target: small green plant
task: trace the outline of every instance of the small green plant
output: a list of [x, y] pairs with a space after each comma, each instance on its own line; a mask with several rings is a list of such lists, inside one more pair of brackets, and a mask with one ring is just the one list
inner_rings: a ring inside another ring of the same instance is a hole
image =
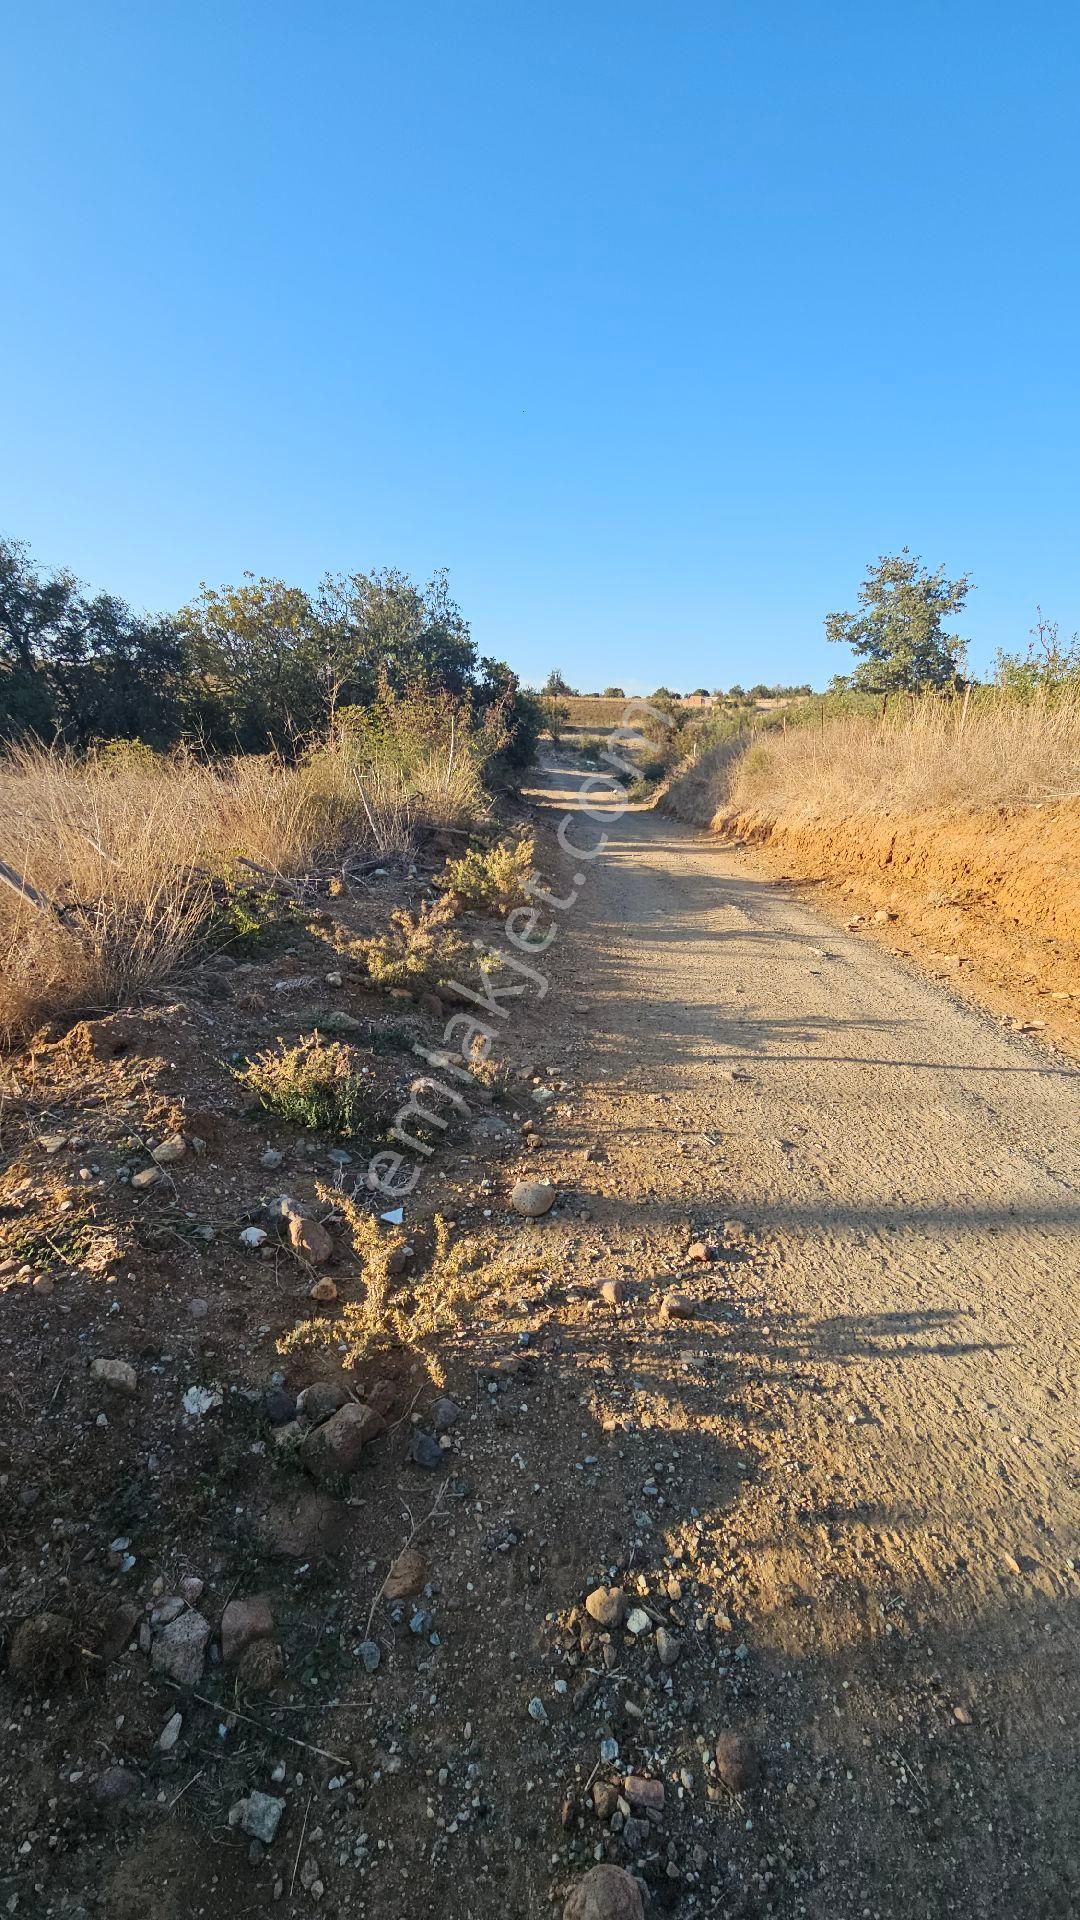
[[495, 912], [503, 911], [525, 898], [525, 889], [533, 869], [535, 845], [531, 837], [526, 836], [516, 842], [503, 840], [486, 850], [473, 846], [461, 858], [447, 862], [443, 876], [448, 889], [464, 903], [481, 911]]
[[280, 1046], [260, 1052], [245, 1067], [233, 1070], [236, 1078], [257, 1095], [262, 1105], [293, 1125], [349, 1136], [372, 1129], [381, 1118], [381, 1104], [372, 1069], [364, 1066], [358, 1050], [342, 1042], [325, 1042], [317, 1032], [291, 1047]]
[[272, 889], [233, 880], [230, 876], [226, 881], [223, 896], [216, 908], [210, 943], [215, 948], [248, 955], [261, 951], [268, 945], [281, 924], [284, 911], [282, 902]]
[[397, 988], [415, 991], [427, 986], [437, 987], [462, 962], [467, 950], [463, 937], [451, 926], [455, 910], [453, 901], [445, 897], [436, 903], [425, 903], [415, 915], [402, 907], [391, 913], [388, 932], [356, 942], [356, 950], [363, 959], [373, 985], [385, 991]]

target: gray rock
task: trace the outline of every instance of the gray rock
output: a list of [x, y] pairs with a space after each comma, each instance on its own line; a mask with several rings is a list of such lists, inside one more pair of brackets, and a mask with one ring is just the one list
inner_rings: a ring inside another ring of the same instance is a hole
[[461, 1410], [451, 1398], [444, 1396], [437, 1400], [431, 1410], [431, 1422], [436, 1434], [448, 1431], [458, 1424], [461, 1418]]
[[191, 1610], [182, 1614], [155, 1636], [151, 1652], [151, 1663], [154, 1669], [182, 1686], [195, 1687], [202, 1678], [206, 1645], [210, 1636], [210, 1625], [199, 1612]]
[[284, 1496], [272, 1505], [262, 1521], [261, 1534], [266, 1550], [274, 1557], [301, 1560], [316, 1559], [336, 1553], [343, 1544], [348, 1516], [347, 1510], [340, 1502], [321, 1492], [302, 1489]]
[[662, 1666], [670, 1667], [677, 1663], [682, 1651], [682, 1644], [679, 1638], [661, 1625], [656, 1632], [656, 1648]]
[[284, 1155], [277, 1149], [269, 1148], [264, 1151], [260, 1159], [260, 1164], [263, 1169], [269, 1171], [274, 1171], [280, 1168], [284, 1160]]
[[134, 1366], [120, 1359], [98, 1358], [92, 1361], [90, 1368], [90, 1378], [94, 1383], [103, 1385], [111, 1391], [129, 1396], [137, 1393], [138, 1379]]
[[262, 1593], [230, 1600], [224, 1609], [220, 1629], [222, 1658], [227, 1663], [238, 1660], [246, 1648], [255, 1640], [272, 1636], [274, 1628], [273, 1610], [269, 1598]]
[[314, 1382], [300, 1392], [296, 1402], [296, 1413], [312, 1425], [317, 1425], [349, 1403], [349, 1395], [344, 1387], [335, 1382]]
[[296, 1411], [296, 1400], [283, 1386], [272, 1386], [263, 1394], [262, 1409], [265, 1417], [272, 1426], [282, 1427], [294, 1419]]
[[267, 1846], [273, 1842], [287, 1802], [258, 1790], [253, 1790], [250, 1794], [233, 1805], [229, 1813], [229, 1824], [240, 1828], [249, 1837]]
[[444, 1455], [437, 1439], [418, 1428], [414, 1433], [410, 1449], [410, 1458], [419, 1466], [429, 1471], [437, 1471], [442, 1467]]
[[590, 1617], [606, 1630], [620, 1627], [627, 1613], [627, 1598], [622, 1588], [600, 1586], [586, 1595], [585, 1608]]
[[330, 1478], [351, 1473], [359, 1467], [365, 1446], [385, 1429], [385, 1420], [372, 1406], [349, 1402], [309, 1432], [301, 1448], [300, 1457], [305, 1468], [317, 1478]]
[[514, 1211], [528, 1218], [538, 1218], [548, 1213], [554, 1204], [556, 1197], [556, 1189], [548, 1183], [521, 1180], [516, 1182], [511, 1192], [511, 1205]]
[[637, 1881], [622, 1869], [606, 1863], [593, 1868], [582, 1877], [571, 1890], [563, 1909], [563, 1920], [645, 1920], [641, 1894]]
[[133, 1797], [139, 1790], [139, 1778], [128, 1769], [117, 1764], [104, 1770], [98, 1777], [94, 1785], [94, 1797], [99, 1805], [106, 1806], [119, 1804]]
[[360, 1659], [367, 1672], [372, 1673], [379, 1667], [381, 1652], [377, 1642], [370, 1640], [366, 1640], [359, 1644], [357, 1651]]
[[160, 1735], [157, 1743], [159, 1751], [166, 1753], [170, 1752], [175, 1748], [182, 1728], [183, 1720], [182, 1714], [177, 1710], [166, 1723]]

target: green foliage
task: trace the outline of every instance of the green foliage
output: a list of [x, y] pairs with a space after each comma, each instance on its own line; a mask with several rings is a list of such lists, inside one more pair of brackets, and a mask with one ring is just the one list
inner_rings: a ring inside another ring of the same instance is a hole
[[555, 745], [559, 744], [570, 721], [570, 710], [564, 700], [552, 698], [544, 698], [539, 703], [543, 725]]
[[0, 735], [36, 734], [82, 748], [112, 736], [137, 737], [152, 745], [165, 745], [177, 736], [182, 721], [184, 687], [189, 665], [182, 635], [175, 620], [137, 615], [115, 595], [88, 595], [74, 575], [64, 570], [48, 573], [35, 567], [25, 544], [0, 539]]
[[621, 687], [613, 686], [605, 689], [602, 697], [609, 699], [624, 699], [625, 695], [624, 691]]
[[291, 1124], [347, 1136], [370, 1130], [381, 1116], [381, 1104], [371, 1069], [364, 1066], [357, 1050], [341, 1042], [325, 1042], [317, 1032], [291, 1047], [280, 1045], [257, 1054], [245, 1067], [234, 1070], [234, 1077], [258, 1096], [262, 1106]]
[[313, 737], [335, 734], [339, 712], [434, 694], [467, 704], [469, 730], [483, 733], [486, 759], [519, 768], [532, 761], [541, 724], [537, 705], [507, 666], [477, 657], [467, 621], [451, 595], [445, 570], [421, 586], [399, 571], [326, 575], [313, 594], [278, 578], [245, 574], [238, 586], [208, 587], [176, 616], [138, 616], [114, 595], [89, 596], [71, 573], [36, 568], [24, 544], [0, 540], [0, 736], [57, 737], [77, 748], [115, 738], [138, 739], [151, 748], [167, 747], [185, 735], [213, 752], [279, 752], [294, 758]]
[[358, 941], [355, 950], [365, 963], [373, 985], [383, 990], [402, 989], [417, 991], [429, 987], [436, 988], [463, 962], [468, 951], [464, 939], [452, 926], [455, 910], [453, 902], [445, 897], [437, 902], [423, 905], [415, 915], [403, 908], [392, 911], [387, 932]]
[[571, 687], [559, 669], [553, 669], [547, 676], [542, 689], [543, 694], [554, 699], [559, 699], [569, 697], [575, 697], [575, 689]]
[[881, 557], [868, 573], [858, 593], [859, 614], [830, 613], [824, 621], [828, 640], [849, 645], [860, 661], [850, 679], [855, 688], [882, 693], [903, 691], [911, 693], [957, 685], [962, 677], [965, 641], [945, 631], [943, 621], [962, 610], [971, 587], [970, 574], [947, 581], [943, 567], [932, 573], [905, 546], [898, 555]]
[[209, 938], [211, 946], [217, 950], [227, 949], [231, 955], [250, 956], [263, 951], [280, 929], [285, 912], [282, 900], [273, 890], [230, 875], [224, 880], [222, 898], [217, 902]]
[[461, 858], [447, 862], [443, 877], [449, 890], [466, 904], [484, 912], [502, 912], [525, 898], [525, 888], [533, 869], [535, 845], [530, 836], [516, 841], [502, 841], [486, 850], [471, 846]]
[[1037, 607], [1035, 626], [1031, 629], [1027, 649], [1023, 654], [998, 651], [995, 660], [995, 675], [999, 685], [1016, 698], [1026, 701], [1059, 693], [1080, 693], [1080, 634], [1074, 632], [1070, 638], [1062, 640], [1058, 622], [1048, 620]]

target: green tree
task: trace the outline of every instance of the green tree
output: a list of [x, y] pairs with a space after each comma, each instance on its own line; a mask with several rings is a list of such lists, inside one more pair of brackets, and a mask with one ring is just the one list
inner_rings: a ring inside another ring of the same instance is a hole
[[963, 675], [966, 642], [945, 630], [944, 622], [963, 608], [972, 585], [970, 574], [948, 581], [942, 567], [931, 573], [905, 546], [898, 555], [882, 556], [869, 571], [858, 593], [859, 613], [829, 613], [825, 622], [827, 640], [849, 645], [860, 661], [849, 679], [854, 688], [881, 693], [896, 691], [915, 692], [958, 685]]
[[556, 700], [567, 697], [575, 697], [575, 690], [567, 683], [560, 670], [554, 668], [548, 675], [541, 690], [544, 695]]
[[1062, 640], [1058, 622], [1047, 619], [1037, 606], [1035, 626], [1031, 630], [1026, 652], [1009, 654], [999, 649], [995, 658], [995, 674], [1000, 685], [1019, 699], [1031, 699], [1041, 693], [1052, 693], [1080, 688], [1080, 634], [1074, 632], [1070, 638]]
[[100, 737], [139, 737], [158, 746], [171, 742], [180, 732], [188, 661], [184, 639], [176, 623], [168, 618], [139, 615], [114, 595], [88, 595], [70, 570], [44, 572], [36, 567], [24, 542], [0, 540], [0, 733], [31, 733], [84, 747]]
[[624, 690], [620, 687], [608, 687], [604, 690], [603, 697], [606, 699], [625, 699]]

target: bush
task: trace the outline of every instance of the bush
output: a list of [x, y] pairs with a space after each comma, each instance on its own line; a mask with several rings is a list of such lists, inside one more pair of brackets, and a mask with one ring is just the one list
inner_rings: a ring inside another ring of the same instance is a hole
[[325, 1042], [317, 1032], [289, 1048], [282, 1044], [256, 1055], [245, 1067], [234, 1070], [236, 1079], [256, 1094], [263, 1106], [291, 1124], [347, 1136], [370, 1129], [381, 1109], [372, 1069], [364, 1065], [358, 1050], [340, 1042]]
[[473, 846], [459, 859], [446, 862], [443, 877], [448, 889], [464, 903], [480, 911], [495, 912], [504, 911], [526, 897], [525, 888], [533, 868], [535, 845], [530, 836], [514, 842], [504, 840], [485, 851]]
[[456, 910], [452, 900], [445, 898], [435, 903], [423, 905], [416, 915], [401, 907], [391, 913], [388, 932], [356, 942], [355, 951], [364, 962], [373, 985], [385, 991], [397, 988], [413, 991], [440, 985], [463, 960], [467, 952], [465, 941], [452, 925]]

